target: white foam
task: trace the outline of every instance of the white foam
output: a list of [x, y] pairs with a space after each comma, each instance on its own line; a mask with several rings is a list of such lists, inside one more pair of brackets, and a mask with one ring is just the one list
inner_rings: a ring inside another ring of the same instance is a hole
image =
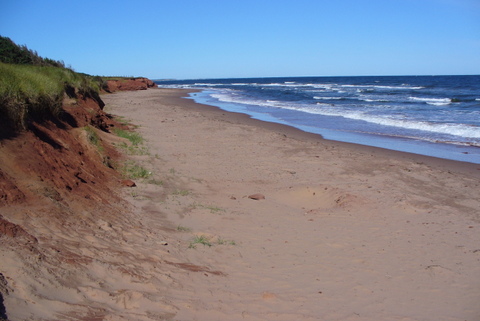
[[[316, 114], [341, 117], [349, 119], [360, 120], [380, 125], [389, 126], [408, 129], [425, 131], [442, 134], [446, 134], [456, 136], [472, 138], [480, 138], [480, 126], [471, 125], [446, 123], [437, 123], [422, 121], [400, 119], [386, 116], [376, 116], [366, 113], [358, 111], [349, 111], [333, 109], [332, 108], [318, 109], [306, 107], [307, 108], [295, 108], [295, 109], [314, 114]], [[325, 104], [321, 104], [325, 106], [332, 106]]]
[[480, 127], [476, 126], [469, 126], [461, 124], [442, 124], [430, 122], [426, 122], [396, 118], [392, 116], [377, 116], [366, 113], [367, 112], [339, 109], [334, 107], [330, 104], [322, 103], [318, 103], [315, 105], [297, 105], [292, 103], [273, 100], [262, 100], [246, 99], [237, 95], [231, 90], [225, 90], [222, 92], [211, 94], [211, 96], [223, 102], [269, 107], [280, 108], [327, 116], [334, 116], [363, 121], [379, 125], [390, 126], [407, 129], [418, 130], [464, 137], [476, 138], [480, 138]]
[[273, 100], [261, 100], [249, 99], [238, 95], [232, 90], [224, 89], [226, 90], [216, 92], [209, 95], [222, 102], [233, 103], [245, 105], [260, 106], [267, 107], [284, 108], [289, 103]]
[[377, 89], [392, 89], [397, 90], [395, 89], [406, 90], [415, 90], [422, 89], [425, 87], [417, 86], [396, 86], [376, 85], [352, 85], [346, 84], [348, 85], [341, 85], [339, 86], [347, 88], [372, 89], [370, 90]]
[[313, 98], [317, 100], [341, 100], [346, 98], [344, 97], [326, 97], [314, 96]]
[[195, 83], [194, 86], [210, 87], [212, 87], [224, 85], [225, 84], [221, 84], [205, 83]]
[[409, 97], [410, 100], [424, 102], [430, 105], [440, 106], [447, 105], [451, 103], [451, 99], [449, 98], [429, 98], [413, 97]]
[[361, 100], [367, 102], [389, 102], [389, 100], [381, 99], [376, 99], [362, 98], [358, 98]]

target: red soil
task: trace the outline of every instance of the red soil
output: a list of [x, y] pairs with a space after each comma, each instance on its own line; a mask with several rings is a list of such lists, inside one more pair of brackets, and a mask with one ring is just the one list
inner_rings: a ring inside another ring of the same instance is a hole
[[[119, 176], [113, 165], [119, 156], [110, 144], [103, 144], [101, 140], [98, 147], [90, 142], [84, 126], [89, 126], [100, 136], [105, 132], [109, 132], [112, 127], [124, 127], [103, 111], [103, 103], [100, 98], [79, 96], [74, 99], [65, 99], [62, 115], [57, 119], [45, 119], [31, 122], [27, 130], [17, 134], [13, 133], [6, 138], [0, 140], [0, 210], [0, 232], [0, 236], [14, 237], [27, 234], [22, 227], [10, 222], [8, 217], [5, 217], [6, 207], [17, 205], [32, 205], [47, 198], [70, 207], [74, 203], [82, 209], [118, 201], [117, 196], [112, 191], [112, 187], [121, 186]], [[145, 89], [154, 85], [151, 80], [142, 78], [125, 81], [109, 81], [109, 88], [111, 92], [119, 90]]]
[[130, 78], [132, 79], [112, 80], [107, 81], [107, 88], [108, 86], [107, 92], [123, 91], [136, 90], [145, 90], [155, 86], [155, 84], [152, 80], [145, 78]]

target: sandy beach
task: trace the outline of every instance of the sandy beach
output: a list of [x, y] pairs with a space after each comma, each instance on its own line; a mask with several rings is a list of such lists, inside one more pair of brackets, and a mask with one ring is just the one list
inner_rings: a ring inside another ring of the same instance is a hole
[[[332, 141], [285, 126], [254, 120], [243, 114], [230, 113], [183, 98], [189, 91], [168, 89], [149, 89], [102, 95], [106, 112], [131, 126], [145, 141], [134, 146], [126, 139], [100, 129], [119, 128], [105, 113], [99, 128], [88, 127], [88, 119], [99, 107], [90, 101], [64, 108], [79, 121], [76, 126], [60, 128], [53, 123], [37, 124], [37, 134], [26, 132], [12, 140], [3, 140], [0, 149], [2, 206], [0, 220], [0, 320], [75, 320], [79, 321], [156, 320], [184, 321], [197, 320], [423, 320], [480, 320], [480, 197], [480, 165], [450, 161]], [[147, 178], [134, 178], [135, 187], [127, 187], [116, 171], [129, 171], [138, 170]]]
[[[136, 181], [137, 187], [124, 189], [124, 195], [144, 225], [158, 233], [145, 235], [144, 252], [154, 254], [162, 247], [163, 252], [151, 258], [162, 264], [143, 269], [146, 274], [129, 300], [132, 310], [148, 318], [148, 310], [166, 311], [162, 318], [176, 320], [480, 320], [480, 215], [480, 166], [324, 140], [320, 137], [285, 126], [253, 120], [242, 114], [229, 113], [182, 98], [189, 91], [168, 89], [146, 91], [124, 92], [103, 96], [107, 112], [122, 117], [139, 126], [136, 130], [145, 138], [149, 155], [129, 156], [153, 172], [150, 180]], [[255, 194], [261, 199], [249, 198]]]

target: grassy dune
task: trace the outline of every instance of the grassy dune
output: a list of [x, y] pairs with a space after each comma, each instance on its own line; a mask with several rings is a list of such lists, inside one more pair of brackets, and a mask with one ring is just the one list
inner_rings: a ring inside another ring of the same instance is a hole
[[59, 67], [0, 63], [0, 119], [18, 129], [25, 128], [27, 119], [32, 118], [41, 118], [53, 115], [56, 116], [60, 112], [63, 100], [65, 96], [75, 97], [78, 94], [87, 95], [98, 94], [99, 91], [103, 84], [102, 78], [77, 73], [69, 69]]

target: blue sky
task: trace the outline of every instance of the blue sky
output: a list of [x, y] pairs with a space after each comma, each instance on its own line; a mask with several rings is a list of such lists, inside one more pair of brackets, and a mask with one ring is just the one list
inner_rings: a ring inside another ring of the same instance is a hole
[[25, 44], [42, 56], [64, 61], [78, 71], [96, 75], [145, 76], [153, 79], [164, 78], [190, 79], [195, 78], [311, 76], [480, 74], [480, 0], [228, 0], [157, 0], [117, 1], [0, 0], [0, 35], [9, 37], [18, 44]]

